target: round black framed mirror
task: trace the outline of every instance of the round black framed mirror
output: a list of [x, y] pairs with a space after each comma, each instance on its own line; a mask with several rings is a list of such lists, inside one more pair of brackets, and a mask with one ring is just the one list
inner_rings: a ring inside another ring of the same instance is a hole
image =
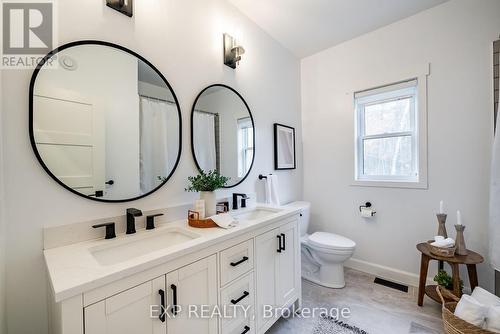
[[29, 130], [32, 147], [41, 165], [50, 176], [66, 189], [88, 199], [104, 202], [123, 202], [135, 200], [146, 196], [161, 188], [172, 176], [180, 160], [182, 141], [182, 123], [180, 106], [172, 88], [160, 71], [142, 56], [122, 46], [107, 42], [90, 40], [68, 43], [50, 52], [36, 68], [31, 78], [29, 97]]
[[226, 188], [230, 188], [238, 185], [245, 180], [252, 168], [255, 157], [255, 129], [253, 117], [249, 107], [245, 100], [235, 89], [223, 84], [215, 84], [207, 87], [200, 92], [194, 102], [191, 114], [191, 142], [192, 152], [197, 168], [204, 171], [217, 170], [220, 174], [230, 178]]

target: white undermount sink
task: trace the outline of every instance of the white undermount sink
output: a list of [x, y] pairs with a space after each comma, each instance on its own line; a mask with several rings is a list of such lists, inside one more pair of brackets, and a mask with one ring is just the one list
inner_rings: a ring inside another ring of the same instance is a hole
[[108, 244], [99, 245], [90, 249], [92, 256], [102, 265], [111, 265], [122, 262], [160, 250], [184, 243], [199, 237], [199, 235], [195, 233], [179, 227], [172, 227], [160, 231], [156, 230], [140, 232], [136, 235], [121, 239], [106, 241]]
[[262, 219], [279, 212], [282, 210], [263, 208], [256, 208], [254, 209], [253, 209], [241, 212], [237, 212], [233, 214], [234, 218], [242, 221], [246, 220], [250, 221], [253, 220]]

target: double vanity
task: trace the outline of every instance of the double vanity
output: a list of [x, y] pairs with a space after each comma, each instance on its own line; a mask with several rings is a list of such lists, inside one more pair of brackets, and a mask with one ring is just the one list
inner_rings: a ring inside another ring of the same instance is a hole
[[[240, 223], [231, 229], [190, 227], [185, 218], [192, 205], [153, 212], [135, 228], [136, 217], [143, 214], [137, 209], [127, 209], [127, 215], [93, 222], [46, 228], [44, 235], [44, 252], [50, 284], [50, 334], [224, 334], [265, 333], [288, 307], [300, 308], [301, 295], [300, 276], [299, 209], [258, 206], [229, 212]], [[30, 84], [29, 132], [34, 154], [50, 177], [71, 193], [92, 201], [111, 203], [133, 201], [150, 195], [166, 185], [178, 166], [182, 149], [182, 115], [179, 102], [170, 83], [156, 67], [139, 54], [122, 46], [103, 41], [78, 41], [63, 45], [47, 55], [34, 71]], [[237, 90], [221, 83], [205, 87], [195, 98], [191, 112], [191, 151], [197, 172], [216, 172], [228, 180], [218, 187], [230, 188], [242, 184], [248, 176], [255, 160], [255, 123], [248, 104]], [[243, 208], [247, 195], [234, 193], [233, 208], [241, 196]]]
[[263, 333], [269, 329], [287, 307], [300, 308], [301, 298], [300, 271], [299, 210], [292, 208], [279, 208], [260, 205], [254, 208], [231, 211], [231, 215], [240, 223], [231, 229], [214, 228], [200, 229], [189, 227], [186, 220], [158, 223], [153, 230], [140, 229], [133, 235], [119, 234], [116, 238], [92, 240], [48, 249], [44, 251], [49, 278], [52, 304], [50, 308], [51, 333], [57, 334], [198, 333], [223, 334]]

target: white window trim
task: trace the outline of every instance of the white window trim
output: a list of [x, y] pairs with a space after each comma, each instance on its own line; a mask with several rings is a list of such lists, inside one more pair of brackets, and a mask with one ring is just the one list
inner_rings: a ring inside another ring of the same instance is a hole
[[[428, 166], [427, 143], [428, 136], [427, 131], [427, 77], [429, 74], [429, 65], [428, 63], [418, 75], [410, 75], [402, 79], [391, 81], [394, 83], [408, 81], [416, 78], [418, 82], [417, 89], [417, 99], [416, 103], [417, 113], [417, 123], [415, 127], [417, 133], [418, 147], [417, 158], [419, 162], [418, 175], [418, 180], [414, 181], [398, 181], [391, 177], [391, 180], [384, 180], [383, 178], [366, 180], [362, 179], [358, 179], [358, 136], [359, 132], [358, 125], [358, 112], [354, 109], [354, 124], [355, 128], [354, 135], [355, 148], [354, 161], [354, 170], [352, 186], [373, 187], [403, 188], [424, 189], [428, 189]], [[372, 87], [383, 87], [393, 85], [387, 82], [376, 85]], [[354, 93], [352, 93], [352, 98], [354, 102]]]

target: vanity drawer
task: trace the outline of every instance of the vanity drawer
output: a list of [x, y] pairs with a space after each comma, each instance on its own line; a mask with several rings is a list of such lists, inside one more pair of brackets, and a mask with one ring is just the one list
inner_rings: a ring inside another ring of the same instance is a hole
[[254, 276], [253, 271], [242, 277], [221, 290], [220, 297], [221, 309], [224, 309], [224, 316], [221, 320], [222, 333], [236, 333], [240, 334], [245, 331], [245, 325], [251, 329], [246, 332], [250, 333], [253, 328], [253, 322], [255, 303]]
[[254, 323], [252, 320], [248, 319], [244, 319], [241, 321], [236, 321], [222, 328], [222, 334], [254, 334], [255, 332]]
[[221, 287], [244, 274], [253, 269], [254, 265], [253, 246], [253, 238], [247, 241], [224, 250], [220, 252], [220, 267]]

